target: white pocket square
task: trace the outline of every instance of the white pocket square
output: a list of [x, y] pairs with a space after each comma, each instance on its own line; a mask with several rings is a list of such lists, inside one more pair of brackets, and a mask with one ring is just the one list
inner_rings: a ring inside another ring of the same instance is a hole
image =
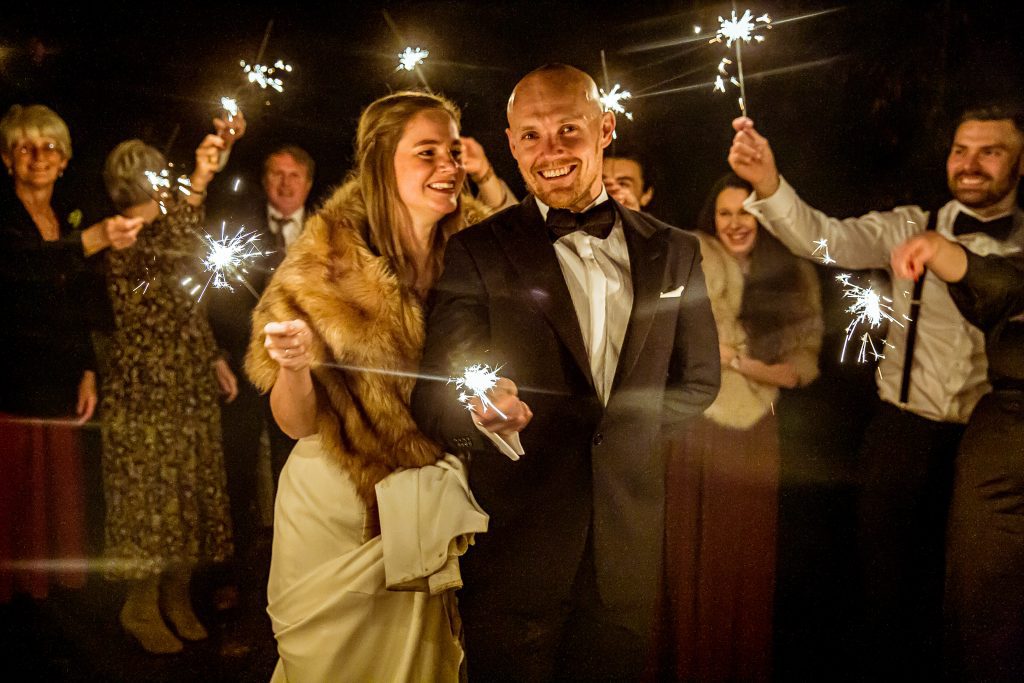
[[685, 286], [682, 285], [677, 288], [669, 291], [663, 292], [660, 294], [660, 298], [676, 298], [680, 297], [683, 291]]

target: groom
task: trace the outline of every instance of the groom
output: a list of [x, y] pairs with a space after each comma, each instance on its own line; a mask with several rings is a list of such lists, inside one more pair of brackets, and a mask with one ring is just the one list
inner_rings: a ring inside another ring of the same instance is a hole
[[469, 480], [479, 502], [491, 517], [491, 527], [463, 559], [465, 588], [460, 594], [471, 680], [639, 679], [650, 660], [651, 636], [661, 589], [664, 501], [663, 439], [709, 405], [717, 394], [720, 372], [717, 336], [705, 288], [697, 240], [646, 215], [626, 209], [609, 198], [602, 182], [602, 158], [615, 126], [614, 114], [602, 112], [594, 79], [576, 68], [555, 63], [535, 70], [519, 81], [507, 105], [509, 145], [531, 194], [524, 201], [453, 237], [447, 245], [444, 271], [428, 323], [422, 377], [458, 376], [472, 363], [490, 363], [504, 378], [490, 396], [499, 411], [476, 404], [472, 414], [459, 404], [453, 386], [423, 378], [413, 393], [413, 412], [422, 429], [452, 451], [470, 455]]

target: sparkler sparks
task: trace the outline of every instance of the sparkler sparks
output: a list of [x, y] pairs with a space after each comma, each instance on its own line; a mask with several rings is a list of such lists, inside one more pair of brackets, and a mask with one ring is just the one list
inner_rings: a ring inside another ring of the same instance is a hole
[[166, 205], [175, 190], [187, 196], [191, 195], [191, 181], [185, 174], [172, 179], [171, 173], [173, 165], [168, 163], [168, 166], [158, 171], [145, 170], [143, 174], [155, 194], [155, 198], [162, 214], [166, 215], [168, 210]]
[[237, 116], [239, 111], [236, 99], [228, 97], [222, 97], [220, 101], [222, 109], [226, 111], [230, 118]]
[[[844, 287], [843, 297], [855, 300], [846, 311], [854, 316], [845, 329], [846, 334], [840, 360], [844, 360], [847, 346], [861, 325], [867, 325], [868, 329], [860, 338], [861, 346], [858, 356], [858, 362], [866, 362], [869, 353], [875, 361], [886, 357], [876, 348], [869, 331], [882, 325], [883, 320], [902, 326], [904, 325], [890, 314], [894, 311], [891, 299], [880, 294], [869, 287], [862, 287], [852, 282], [850, 273], [843, 273], [835, 277]], [[894, 347], [883, 339], [880, 343], [883, 352], [885, 346]]]
[[829, 255], [827, 239], [823, 238], [813, 242], [816, 246], [811, 255], [817, 255], [821, 254], [820, 257], [823, 265], [829, 265], [834, 264], [837, 262]]
[[406, 47], [403, 53], [399, 53], [398, 57], [399, 61], [396, 71], [402, 70], [413, 71], [418, 65], [422, 64], [429, 55], [429, 51], [416, 48]]
[[260, 64], [248, 64], [244, 59], [239, 62], [249, 83], [253, 83], [262, 89], [272, 88], [278, 92], [283, 92], [283, 83], [280, 77], [273, 75], [280, 72], [289, 73], [293, 70], [291, 66], [279, 59], [270, 67]]
[[[245, 280], [246, 269], [253, 259], [264, 255], [258, 244], [260, 235], [254, 231], [246, 232], [243, 226], [231, 237], [225, 237], [226, 223], [222, 223], [220, 240], [208, 234], [202, 236], [208, 253], [201, 260], [206, 271], [211, 274], [199, 296], [200, 300], [208, 287], [212, 286], [218, 289], [224, 288], [234, 292], [230, 280], [243, 284], [252, 291]], [[190, 283], [183, 282], [186, 287]]]
[[503, 420], [508, 417], [495, 406], [488, 396], [488, 391], [494, 388], [497, 384], [499, 367], [492, 369], [487, 365], [476, 364], [466, 368], [462, 377], [452, 378], [448, 382], [454, 382], [456, 386], [461, 392], [459, 396], [459, 401], [466, 405], [467, 409], [473, 410], [469, 403], [472, 398], [479, 398], [483, 405], [484, 413], [489, 408], [494, 410]]
[[622, 104], [623, 101], [631, 98], [631, 92], [624, 90], [620, 91], [620, 84], [616, 83], [607, 94], [603, 89], [599, 89], [599, 100], [604, 111], [609, 111], [623, 114], [628, 120], [632, 121], [633, 117], [632, 113], [627, 111]]
[[755, 19], [752, 13], [748, 8], [738, 19], [735, 8], [729, 20], [719, 16], [720, 25], [714, 38], [710, 39], [709, 43], [724, 43], [727, 48], [735, 46], [736, 61], [738, 78], [732, 77], [725, 68], [733, 62], [724, 59], [719, 64], [718, 69], [719, 73], [715, 80], [714, 91], [724, 92], [726, 80], [739, 87], [740, 93], [738, 100], [741, 112], [745, 117], [747, 113], [742, 57], [742, 44], [752, 41], [763, 42], [766, 37], [755, 32], [762, 29], [766, 30], [771, 29], [771, 20], [768, 14], [763, 14]]

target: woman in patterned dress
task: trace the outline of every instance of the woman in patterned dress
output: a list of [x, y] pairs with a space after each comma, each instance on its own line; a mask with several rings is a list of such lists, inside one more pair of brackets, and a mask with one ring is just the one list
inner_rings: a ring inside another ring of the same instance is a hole
[[231, 530], [221, 443], [218, 391], [231, 401], [238, 389], [225, 359], [219, 358], [200, 297], [189, 277], [200, 280], [205, 188], [217, 170], [219, 158], [233, 139], [208, 134], [196, 152], [196, 167], [187, 197], [171, 190], [156, 199], [144, 172], [167, 168], [160, 152], [136, 139], [123, 142], [108, 156], [103, 176], [112, 199], [123, 215], [142, 218], [146, 224], [135, 247], [108, 257], [108, 288], [116, 320], [109, 371], [103, 386], [103, 466], [107, 504], [106, 549], [111, 575], [132, 580], [120, 615], [121, 625], [151, 653], [180, 652], [183, 643], [166, 627], [161, 611], [183, 640], [201, 640], [208, 634], [193, 612], [188, 592], [192, 568], [199, 560], [222, 561], [232, 553]]

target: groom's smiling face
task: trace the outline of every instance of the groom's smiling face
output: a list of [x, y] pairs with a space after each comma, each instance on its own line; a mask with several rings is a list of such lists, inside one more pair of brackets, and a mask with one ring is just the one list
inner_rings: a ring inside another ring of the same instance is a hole
[[536, 72], [525, 77], [517, 86], [509, 102], [508, 111], [509, 126], [506, 131], [512, 152], [529, 191], [549, 206], [579, 211], [587, 207], [601, 192], [603, 150], [611, 141], [615, 123], [612, 113], [602, 113], [596, 87], [588, 75], [574, 69], [566, 68]]

